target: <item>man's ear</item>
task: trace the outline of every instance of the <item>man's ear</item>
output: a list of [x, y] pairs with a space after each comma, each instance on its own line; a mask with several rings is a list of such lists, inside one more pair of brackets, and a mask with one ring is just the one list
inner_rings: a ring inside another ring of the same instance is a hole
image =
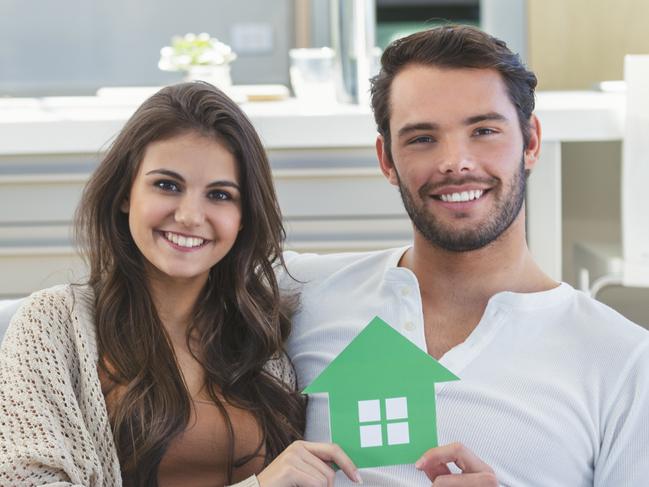
[[398, 179], [395, 167], [389, 154], [387, 153], [383, 136], [379, 135], [378, 134], [375, 145], [378, 159], [381, 170], [388, 181], [393, 185], [398, 186]]
[[524, 151], [524, 164], [526, 170], [531, 170], [535, 166], [539, 156], [541, 141], [541, 127], [538, 118], [534, 114], [530, 117], [529, 130], [529, 141]]

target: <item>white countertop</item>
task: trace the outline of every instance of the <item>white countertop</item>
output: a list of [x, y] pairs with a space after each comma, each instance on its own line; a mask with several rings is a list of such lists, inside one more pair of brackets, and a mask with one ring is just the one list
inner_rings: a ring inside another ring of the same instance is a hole
[[[50, 97], [40, 98], [0, 98], [0, 155], [67, 153], [93, 153], [105, 148], [143, 99], [155, 90], [142, 88], [134, 91], [128, 96]], [[301, 103], [294, 99], [274, 102], [248, 102], [241, 105], [252, 121], [268, 149], [334, 147], [365, 147], [373, 145], [376, 135], [374, 122], [369, 107], [335, 104], [320, 106]], [[589, 141], [622, 139], [625, 94], [581, 91], [567, 92], [537, 92], [537, 115], [541, 121], [544, 141]]]

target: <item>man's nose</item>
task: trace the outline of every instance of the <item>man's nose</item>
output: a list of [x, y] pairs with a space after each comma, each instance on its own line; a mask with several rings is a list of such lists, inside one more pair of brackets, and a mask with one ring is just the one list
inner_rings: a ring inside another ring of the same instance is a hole
[[188, 194], [185, 194], [181, 199], [175, 213], [175, 221], [186, 227], [194, 227], [202, 224], [205, 220], [205, 216], [204, 211], [200, 197]]
[[469, 172], [473, 170], [475, 166], [473, 158], [466, 144], [460, 141], [454, 140], [448, 140], [443, 143], [443, 150], [441, 162], [439, 169], [442, 174], [459, 174]]

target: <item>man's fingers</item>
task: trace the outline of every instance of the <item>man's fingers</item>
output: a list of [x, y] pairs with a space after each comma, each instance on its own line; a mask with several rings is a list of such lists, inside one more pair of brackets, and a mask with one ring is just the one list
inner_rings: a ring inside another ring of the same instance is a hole
[[351, 480], [358, 483], [363, 483], [356, 467], [352, 461], [339, 446], [335, 444], [321, 443], [304, 442], [305, 449], [322, 460], [329, 462], [334, 462], [347, 476]]
[[437, 477], [432, 483], [432, 487], [498, 487], [498, 482], [494, 473], [490, 472], [481, 472], [479, 473], [473, 473], [458, 475], [442, 475]]
[[451, 474], [450, 470], [445, 463], [435, 463], [429, 462], [422, 466], [417, 467], [425, 473], [428, 478], [432, 481], [439, 477]]
[[[481, 472], [493, 473], [491, 467], [485, 463], [463, 445], [458, 442], [430, 449], [422, 455], [415, 465], [419, 469], [424, 471], [431, 480], [435, 480], [438, 475], [445, 475], [449, 473], [446, 464], [453, 463], [465, 473], [483, 473]], [[446, 468], [447, 472], [441, 467]]]

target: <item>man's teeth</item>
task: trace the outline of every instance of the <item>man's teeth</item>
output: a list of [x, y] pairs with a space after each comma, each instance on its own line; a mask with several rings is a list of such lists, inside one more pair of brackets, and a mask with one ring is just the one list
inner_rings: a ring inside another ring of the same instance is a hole
[[447, 194], [443, 194], [439, 196], [442, 201], [447, 202], [464, 202], [474, 200], [480, 198], [484, 192], [483, 190], [473, 190], [469, 191], [459, 192]]
[[170, 241], [179, 246], [184, 247], [190, 248], [199, 246], [203, 244], [205, 240], [200, 238], [194, 237], [187, 237], [170, 232], [165, 232], [164, 235], [166, 239]]

